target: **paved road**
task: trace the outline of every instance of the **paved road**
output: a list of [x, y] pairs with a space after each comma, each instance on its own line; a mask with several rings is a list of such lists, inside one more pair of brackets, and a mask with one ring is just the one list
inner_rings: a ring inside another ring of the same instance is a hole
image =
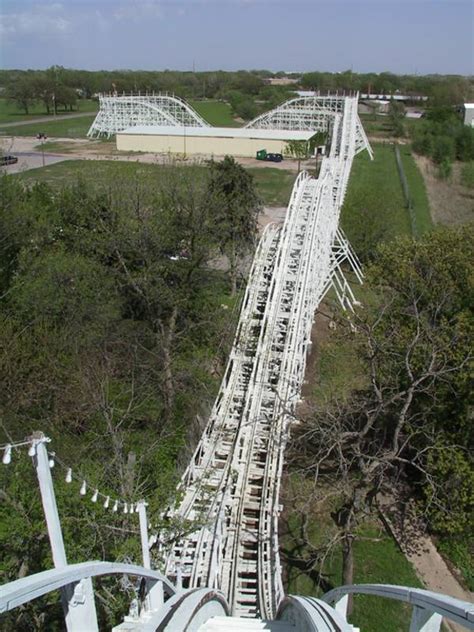
[[70, 119], [81, 118], [87, 116], [92, 116], [96, 114], [96, 112], [89, 112], [91, 113], [82, 112], [82, 113], [59, 115], [55, 116], [51, 115], [10, 123], [0, 123], [0, 129], [33, 124], [37, 123], [41, 123], [52, 122], [65, 119]]
[[17, 173], [57, 163], [62, 161], [72, 159], [69, 157], [50, 154], [44, 154], [44, 161], [42, 153], [30, 152], [17, 152], [14, 154], [18, 157], [18, 161], [16, 164], [8, 165], [0, 167], [0, 174], [6, 173], [9, 174]]

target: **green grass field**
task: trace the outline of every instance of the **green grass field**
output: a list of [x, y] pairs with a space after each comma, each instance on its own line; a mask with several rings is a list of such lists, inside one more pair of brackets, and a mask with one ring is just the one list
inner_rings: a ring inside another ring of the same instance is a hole
[[378, 114], [374, 116], [373, 114], [361, 113], [359, 116], [365, 130], [368, 135], [376, 135], [382, 137], [388, 137], [392, 135], [392, 132], [388, 117], [387, 116], [379, 115]]
[[363, 152], [355, 158], [349, 182], [346, 198], [341, 213], [341, 220], [342, 226], [355, 250], [363, 258], [367, 257], [377, 243], [392, 239], [398, 235], [411, 235], [410, 217], [406, 208], [392, 144], [374, 143], [374, 159], [372, 162], [367, 153]]
[[[366, 153], [359, 154], [354, 161], [346, 197], [341, 214], [342, 226], [357, 253], [364, 259], [368, 257], [378, 242], [389, 241], [399, 235], [412, 235], [410, 214], [405, 201], [396, 162], [393, 144], [386, 143], [373, 143], [374, 161], [371, 161]], [[432, 228], [432, 222], [424, 180], [413, 158], [410, 145], [400, 145], [400, 151], [413, 205], [414, 220], [417, 236]]]
[[[27, 115], [11, 100], [4, 98], [0, 98], [0, 125], [7, 123], [13, 123], [41, 117], [47, 116], [47, 112], [43, 103], [36, 102], [32, 104]], [[98, 102], [90, 99], [81, 99], [77, 101], [77, 105], [73, 112], [58, 110], [58, 115], [72, 114], [94, 112], [98, 110]], [[53, 120], [53, 115], [50, 115]]]
[[189, 103], [210, 125], [219, 127], [240, 127], [242, 123], [238, 123], [233, 119], [231, 106], [226, 102], [213, 100], [205, 101], [191, 100]]
[[69, 138], [81, 138], [85, 137], [96, 115], [84, 115], [86, 116], [70, 119], [59, 119], [55, 121], [48, 122], [34, 123], [26, 125], [0, 128], [0, 136], [35, 136], [39, 132], [45, 133], [48, 137]]
[[[369, 113], [360, 113], [359, 116], [367, 134], [371, 136], [376, 136], [382, 139], [392, 137], [393, 135], [393, 129], [388, 115], [382, 115], [378, 114], [374, 115]], [[415, 128], [421, 124], [424, 119], [405, 118], [403, 122], [405, 130], [405, 135], [410, 136]]]
[[259, 193], [263, 200], [266, 206], [284, 207], [288, 205], [292, 188], [296, 177], [296, 173], [279, 169], [271, 168], [254, 168], [248, 167], [247, 171], [252, 174], [256, 182]]
[[[51, 137], [76, 138], [85, 137], [94, 117], [86, 112], [95, 112], [98, 107], [97, 102], [82, 100], [78, 102], [78, 110], [71, 114], [84, 112], [85, 116], [80, 118], [56, 120], [51, 115], [51, 121], [2, 128], [2, 123], [22, 122], [46, 115], [44, 109], [39, 105], [32, 108], [32, 114], [27, 116], [16, 110], [14, 105], [10, 103], [5, 99], [0, 99], [0, 135], [29, 136], [34, 136], [40, 131]], [[232, 118], [230, 105], [220, 101], [190, 101], [192, 106], [207, 122], [214, 126], [229, 127], [237, 127], [241, 125]]]
[[[140, 178], [146, 186], [147, 182], [159, 184], [167, 179], [167, 166], [123, 161], [70, 160], [18, 174], [14, 177], [21, 178], [25, 183], [46, 182], [57, 187], [73, 182], [80, 178], [104, 187], [127, 178]], [[288, 202], [295, 177], [294, 173], [272, 168], [255, 168], [247, 170], [254, 176], [258, 192], [266, 206], [285, 206]], [[179, 167], [185, 174], [192, 170], [198, 177], [207, 167], [188, 165], [184, 165]]]
[[432, 229], [433, 225], [425, 183], [422, 175], [417, 166], [412, 154], [410, 145], [400, 145], [400, 153], [403, 167], [407, 180], [413, 208], [415, 232], [416, 236], [420, 236], [424, 233]]

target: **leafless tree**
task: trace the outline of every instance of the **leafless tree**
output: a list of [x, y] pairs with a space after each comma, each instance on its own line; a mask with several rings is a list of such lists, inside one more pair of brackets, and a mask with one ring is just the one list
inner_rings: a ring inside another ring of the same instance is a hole
[[[403, 315], [398, 313], [399, 307], [390, 298], [382, 305], [375, 317], [357, 316], [350, 329], [346, 326], [344, 335], [352, 336], [368, 375], [366, 387], [353, 391], [348, 398], [316, 403], [298, 426], [292, 441], [292, 469], [312, 481], [311, 502], [327, 502], [330, 497], [334, 498], [332, 518], [337, 529], [336, 536], [330, 538], [325, 547], [313, 545], [303, 522], [300, 536], [313, 553], [314, 559], [320, 563], [330, 547], [339, 544], [343, 550], [342, 583], [353, 583], [354, 563], [353, 543], [356, 537], [358, 524], [378, 503], [382, 495], [393, 495], [402, 482], [408, 482], [411, 489], [429, 486], [431, 502], [443, 502], [438, 490], [439, 484], [427, 466], [429, 456], [452, 447], [439, 443], [433, 418], [439, 402], [440, 392], [451, 385], [452, 378], [465, 368], [473, 358], [469, 347], [455, 354], [451, 352], [458, 344], [459, 330], [445, 328], [437, 330], [421, 305], [421, 297], [414, 291]], [[446, 296], [439, 295], [437, 306], [431, 306], [430, 311], [441, 310]]]

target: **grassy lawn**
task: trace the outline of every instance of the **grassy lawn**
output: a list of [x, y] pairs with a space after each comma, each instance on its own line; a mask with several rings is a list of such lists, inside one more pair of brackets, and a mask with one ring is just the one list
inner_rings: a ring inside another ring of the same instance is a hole
[[77, 149], [82, 147], [72, 140], [67, 141], [46, 141], [41, 144], [41, 140], [33, 149], [37, 151], [42, 151], [50, 153], [68, 153], [79, 150]]
[[[300, 560], [309, 558], [310, 552], [298, 541], [301, 525], [301, 513], [300, 498], [306, 500], [310, 492], [306, 491], [307, 483], [293, 476], [289, 485], [291, 496], [297, 500], [291, 503], [296, 510], [292, 510], [282, 522], [281, 544], [286, 562], [286, 594], [319, 596], [331, 588], [341, 584], [342, 570], [342, 555], [340, 546], [336, 545], [326, 557], [322, 572], [323, 587], [320, 584], [321, 578], [316, 572], [304, 567]], [[411, 565], [398, 548], [391, 537], [387, 535], [377, 516], [373, 514], [364, 524], [359, 527], [354, 545], [354, 583], [395, 583], [415, 587], [422, 587]], [[354, 598], [354, 611], [350, 621], [365, 632], [380, 632], [383, 620], [383, 632], [398, 632], [402, 630], [408, 630], [411, 616], [411, 607], [399, 602], [361, 595]], [[310, 508], [312, 519], [308, 524], [307, 536], [314, 546], [321, 548], [328, 538], [328, 534], [335, 534], [334, 523], [330, 517], [331, 507], [323, 507], [319, 504]]]
[[404, 170], [408, 183], [413, 208], [415, 232], [416, 236], [420, 236], [424, 233], [430, 230], [433, 226], [425, 183], [423, 177], [416, 164], [409, 145], [400, 145], [400, 153]]
[[[139, 177], [146, 186], [146, 182], [159, 184], [167, 179], [167, 166], [142, 163], [107, 160], [71, 160], [25, 172], [15, 175], [27, 183], [46, 182], [54, 186], [61, 186], [79, 178], [106, 186], [128, 177], [130, 178]], [[255, 178], [257, 189], [266, 206], [285, 206], [289, 199], [295, 176], [292, 172], [287, 172], [279, 169], [266, 168], [248, 170]], [[207, 167], [188, 165], [178, 167], [188, 174], [192, 169], [198, 178]]]
[[205, 101], [191, 100], [189, 103], [207, 122], [213, 126], [222, 127], [238, 127], [242, 124], [237, 123], [232, 116], [232, 110], [230, 105], [226, 102], [209, 100], [210, 101]]
[[[375, 118], [372, 113], [360, 113], [359, 116], [366, 132], [369, 136], [388, 137], [393, 137], [393, 129], [388, 115], [375, 114]], [[411, 135], [414, 129], [422, 123], [424, 119], [405, 118], [403, 122], [406, 135]]]
[[438, 539], [436, 544], [439, 551], [460, 571], [466, 587], [469, 591], [474, 591], [474, 542], [472, 540], [445, 536], [444, 538]]
[[257, 185], [258, 191], [266, 206], [270, 206], [283, 207], [288, 205], [293, 185], [296, 178], [296, 173], [273, 168], [250, 168], [246, 170], [253, 175]]
[[61, 119], [54, 121], [42, 123], [35, 123], [27, 125], [16, 126], [5, 128], [0, 128], [0, 134], [7, 136], [36, 136], [39, 131], [51, 137], [77, 138], [81, 138], [85, 137], [95, 117], [92, 115], [85, 115], [85, 116], [72, 119]]
[[[317, 377], [309, 395], [316, 402], [326, 401], [336, 396], [343, 402], [354, 388], [363, 388], [367, 381], [365, 370], [354, 348], [351, 339], [343, 339], [331, 331], [326, 340], [316, 340], [317, 352], [313, 369]], [[358, 300], [365, 304], [361, 295], [365, 286], [353, 283], [353, 290]], [[337, 297], [329, 293], [327, 303], [322, 304], [322, 310], [328, 313], [329, 302], [336, 306]], [[321, 327], [327, 327], [327, 322], [323, 322]]]
[[[49, 116], [43, 103], [35, 103], [30, 106], [28, 115], [25, 114], [24, 111], [19, 109], [15, 103], [5, 98], [0, 98], [0, 127], [2, 123], [13, 123], [45, 116]], [[90, 99], [79, 99], [73, 112], [58, 110], [58, 115], [72, 114], [94, 112], [98, 110], [98, 102]], [[50, 115], [52, 119], [54, 115]]]
[[380, 115], [379, 114], [375, 115], [366, 113], [360, 113], [359, 117], [367, 134], [369, 135], [384, 136], [388, 137], [392, 135], [392, 128], [390, 124], [388, 116]]
[[363, 258], [370, 254], [366, 251], [381, 241], [391, 240], [398, 235], [411, 235], [410, 218], [406, 207], [395, 158], [394, 150], [392, 144], [373, 143], [374, 158], [372, 162], [366, 152], [361, 153], [355, 158], [349, 182], [347, 194], [341, 213], [341, 220], [342, 226], [349, 240], [358, 254]]
[[[374, 159], [372, 163], [366, 153], [359, 154], [354, 161], [345, 202], [341, 214], [342, 226], [357, 253], [364, 258], [368, 254], [367, 249], [382, 241], [388, 241], [399, 235], [410, 235], [412, 232], [409, 212], [405, 202], [396, 163], [393, 145], [386, 143], [373, 143]], [[412, 156], [410, 146], [400, 144], [400, 151], [404, 168], [413, 202], [416, 228], [418, 236], [432, 228], [432, 222], [426, 189], [423, 178]]]

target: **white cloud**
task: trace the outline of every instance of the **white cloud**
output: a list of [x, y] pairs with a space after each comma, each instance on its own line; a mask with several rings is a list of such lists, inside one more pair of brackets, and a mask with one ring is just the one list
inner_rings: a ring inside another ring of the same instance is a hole
[[13, 13], [6, 13], [0, 14], [0, 34], [5, 36], [42, 34], [43, 35], [65, 34], [70, 32], [72, 24], [62, 13], [63, 7], [59, 2], [51, 5], [34, 6], [31, 10]]
[[118, 21], [131, 20], [135, 22], [141, 21], [143, 19], [161, 19], [164, 17], [163, 8], [159, 2], [134, 0], [134, 2], [128, 2], [118, 6], [113, 13], [113, 17]]

